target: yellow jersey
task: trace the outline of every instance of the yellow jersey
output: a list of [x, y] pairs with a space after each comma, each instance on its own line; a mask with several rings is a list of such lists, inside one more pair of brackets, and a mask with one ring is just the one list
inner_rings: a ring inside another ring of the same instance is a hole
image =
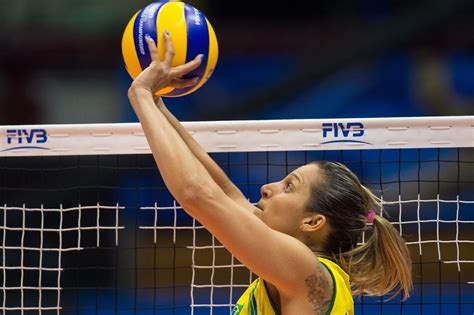
[[[349, 281], [349, 277], [346, 272], [335, 263], [327, 259], [318, 257], [318, 259], [328, 270], [333, 280], [333, 294], [329, 309], [326, 313], [328, 315], [354, 315], [354, 304]], [[260, 278], [258, 278], [249, 286], [237, 302], [233, 310], [233, 315], [278, 315], [277, 310], [270, 298], [264, 280]]]

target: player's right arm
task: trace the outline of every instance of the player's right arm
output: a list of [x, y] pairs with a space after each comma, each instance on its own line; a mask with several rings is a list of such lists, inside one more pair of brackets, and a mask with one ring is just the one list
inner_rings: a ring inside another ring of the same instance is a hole
[[247, 199], [237, 186], [233, 183], [219, 166], [209, 155], [204, 149], [190, 134], [186, 129], [170, 111], [166, 107], [161, 97], [155, 97], [155, 102], [157, 106], [166, 118], [178, 133], [190, 150], [206, 169], [213, 179], [224, 192], [227, 195], [236, 202], [245, 208], [252, 212], [256, 209]]

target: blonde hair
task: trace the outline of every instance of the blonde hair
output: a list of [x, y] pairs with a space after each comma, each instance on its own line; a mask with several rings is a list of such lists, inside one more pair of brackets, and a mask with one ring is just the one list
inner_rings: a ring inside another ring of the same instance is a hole
[[[344, 165], [337, 162], [319, 161], [313, 163], [319, 166], [319, 178], [312, 184], [311, 195], [307, 203], [308, 209], [325, 215], [330, 225], [330, 233], [326, 241], [324, 252], [318, 254], [332, 259], [336, 262], [350, 275], [353, 292], [356, 295], [365, 294], [379, 296], [387, 294], [392, 298], [398, 294], [403, 292], [403, 299], [408, 298], [412, 289], [412, 267], [410, 254], [404, 240], [390, 222], [381, 216], [382, 209], [380, 201], [371, 191], [361, 184], [357, 177]], [[372, 224], [368, 224], [368, 215], [372, 210], [376, 213]], [[364, 244], [357, 246], [364, 231], [367, 236]]]

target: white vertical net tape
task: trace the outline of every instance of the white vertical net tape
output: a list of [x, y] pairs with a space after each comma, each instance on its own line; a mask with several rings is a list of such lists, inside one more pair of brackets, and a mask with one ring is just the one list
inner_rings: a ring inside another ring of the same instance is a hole
[[[5, 204], [0, 209], [1, 213], [0, 226], [2, 239], [1, 244], [2, 257], [1, 261], [2, 305], [0, 305], [0, 314], [29, 314], [33, 312], [37, 314], [56, 312], [61, 315], [61, 289], [62, 253], [69, 251], [79, 251], [83, 249], [81, 234], [85, 231], [96, 231], [96, 246], [101, 246], [101, 232], [106, 231], [114, 234], [116, 246], [119, 242], [118, 231], [125, 227], [118, 224], [118, 212], [124, 208], [118, 205], [110, 206], [99, 205], [89, 206], [79, 206], [72, 208], [65, 208], [61, 205], [57, 208], [46, 208], [42, 206], [38, 208], [18, 207], [10, 207]], [[105, 212], [116, 212], [114, 225], [102, 226], [100, 216]], [[96, 219], [94, 224], [85, 224], [80, 220], [85, 212], [95, 212]], [[64, 216], [76, 218], [73, 224], [65, 224]], [[74, 242], [64, 243], [64, 234], [69, 234], [68, 240], [74, 239]]]

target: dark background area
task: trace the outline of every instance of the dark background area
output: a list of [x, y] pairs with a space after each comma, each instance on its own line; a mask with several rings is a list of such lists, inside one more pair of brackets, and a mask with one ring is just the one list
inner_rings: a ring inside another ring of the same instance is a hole
[[[198, 91], [187, 97], [167, 100], [179, 118], [189, 120], [256, 119], [275, 118], [364, 117], [472, 114], [474, 105], [473, 2], [468, 0], [400, 1], [389, 0], [313, 1], [272, 3], [215, 1], [188, 1], [206, 14], [217, 34], [220, 51], [218, 65], [212, 78]], [[150, 1], [3, 0], [0, 18], [3, 22], [0, 33], [0, 124], [125, 122], [137, 120], [129, 108], [126, 92], [130, 82], [122, 61], [120, 43], [123, 30], [133, 14]]]

